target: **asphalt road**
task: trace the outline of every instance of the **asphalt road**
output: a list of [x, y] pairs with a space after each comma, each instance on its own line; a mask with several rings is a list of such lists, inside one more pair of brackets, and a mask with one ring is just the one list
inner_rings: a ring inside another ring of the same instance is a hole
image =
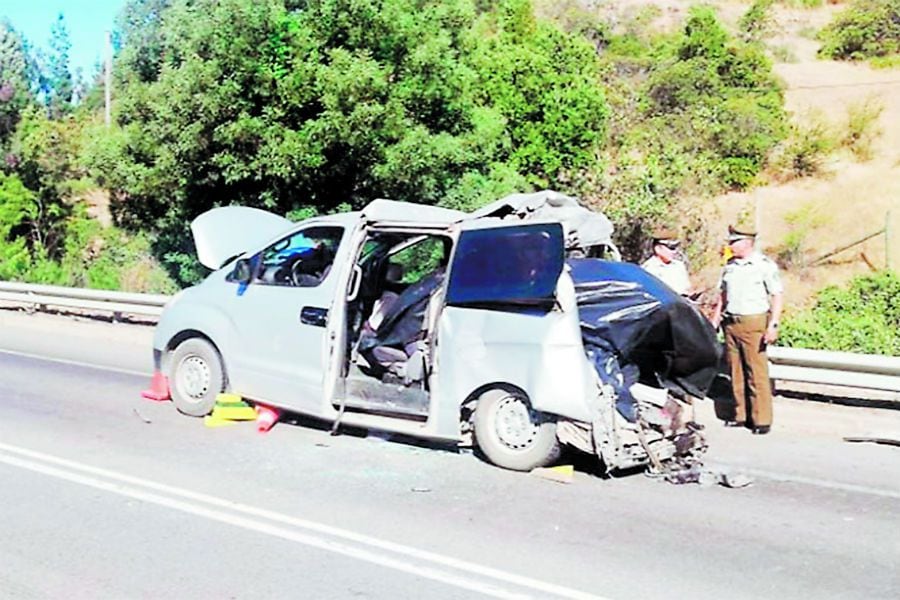
[[778, 400], [774, 434], [762, 437], [719, 427], [708, 407], [700, 409], [712, 443], [710, 462], [752, 473], [755, 483], [746, 489], [663, 484], [639, 474], [607, 480], [582, 469], [569, 486], [491, 467], [472, 455], [359, 432], [333, 437], [317, 423], [281, 422], [269, 434], [258, 434], [251, 423], [210, 430], [201, 420], [180, 416], [171, 405], [138, 399], [149, 369], [149, 328], [31, 318], [3, 313], [0, 319], [0, 598], [473, 598], [482, 597], [591, 598], [896, 598], [900, 578], [900, 448], [841, 442], [840, 435], [898, 428], [898, 413]]

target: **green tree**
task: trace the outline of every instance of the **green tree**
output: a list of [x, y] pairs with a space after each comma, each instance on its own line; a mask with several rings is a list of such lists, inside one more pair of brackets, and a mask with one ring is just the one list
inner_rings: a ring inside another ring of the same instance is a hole
[[483, 15], [473, 33], [478, 42], [471, 60], [478, 75], [476, 93], [480, 103], [493, 108], [506, 123], [510, 142], [509, 164], [526, 175], [537, 185], [546, 186], [557, 181], [563, 172], [594, 167], [598, 148], [603, 141], [608, 113], [594, 48], [577, 36], [568, 35], [546, 22], [535, 20], [530, 0], [508, 0], [499, 4], [496, 10]]
[[70, 58], [71, 44], [67, 26], [61, 12], [52, 26], [49, 44], [50, 52], [46, 59], [46, 65], [42, 71], [43, 81], [42, 87], [50, 113], [53, 118], [58, 118], [71, 112], [75, 88], [75, 84], [70, 67]]
[[0, 25], [0, 152], [5, 153], [6, 145], [18, 122], [22, 111], [31, 99], [30, 88], [28, 77], [28, 60], [23, 39], [7, 20], [1, 20]]
[[16, 234], [27, 227], [27, 222], [33, 210], [33, 195], [16, 176], [0, 174], [0, 280], [17, 279], [30, 268], [31, 261], [25, 238]]
[[72, 205], [64, 200], [72, 197], [73, 184], [85, 174], [80, 165], [82, 124], [71, 118], [51, 119], [45, 110], [33, 104], [23, 111], [19, 125], [11, 143], [11, 151], [17, 177], [29, 191], [33, 200], [33, 209], [29, 216], [29, 242], [33, 247], [40, 248], [52, 258], [58, 258], [61, 252], [65, 229], [65, 220], [71, 213]]
[[856, 277], [845, 287], [829, 286], [819, 292], [814, 307], [786, 318], [780, 343], [794, 347], [900, 356], [900, 278], [894, 272], [886, 271], [879, 273]]
[[117, 74], [121, 84], [130, 77], [146, 83], [155, 81], [159, 76], [163, 60], [162, 15], [171, 4], [171, 0], [128, 0], [116, 19], [115, 45], [120, 48], [117, 58]]
[[357, 208], [377, 196], [466, 207], [526, 186], [526, 175], [534, 184], [551, 185], [591, 161], [604, 132], [605, 104], [590, 44], [535, 21], [525, 0], [506, 0], [482, 13], [468, 0], [310, 0], [301, 7], [280, 0], [174, 0], [152, 16], [159, 29], [152, 37], [160, 63], [137, 61], [126, 36], [119, 66], [124, 84], [117, 98], [117, 130], [88, 148], [96, 181], [114, 190], [119, 222], [159, 230], [158, 250], [185, 281], [196, 277], [186, 224], [199, 213], [217, 204], [240, 203], [284, 213], [306, 206], [326, 212], [346, 202]]

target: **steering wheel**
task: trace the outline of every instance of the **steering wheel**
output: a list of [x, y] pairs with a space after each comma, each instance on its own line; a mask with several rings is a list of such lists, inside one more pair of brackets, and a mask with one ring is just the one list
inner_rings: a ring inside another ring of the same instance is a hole
[[313, 274], [305, 273], [302, 269], [304, 260], [296, 260], [291, 267], [290, 272], [290, 279], [293, 284], [298, 287], [311, 287], [317, 285], [319, 282], [319, 277]]

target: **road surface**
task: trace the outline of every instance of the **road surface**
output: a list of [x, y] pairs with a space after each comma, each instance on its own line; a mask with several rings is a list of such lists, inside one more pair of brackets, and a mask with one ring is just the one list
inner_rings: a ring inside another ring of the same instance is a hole
[[150, 328], [0, 313], [0, 533], [0, 597], [5, 598], [615, 598], [896, 598], [900, 583], [900, 448], [843, 442], [840, 436], [900, 429], [899, 412], [777, 400], [776, 427], [768, 437], [720, 427], [709, 406], [699, 409], [711, 442], [710, 463], [750, 473], [756, 482], [746, 489], [663, 484], [638, 473], [615, 479], [600, 478], [583, 465], [569, 485], [493, 468], [472, 455], [361, 431], [334, 437], [321, 424], [281, 422], [269, 434], [259, 434], [249, 422], [215, 430], [176, 412], [171, 404], [141, 400], [137, 395], [148, 383]]

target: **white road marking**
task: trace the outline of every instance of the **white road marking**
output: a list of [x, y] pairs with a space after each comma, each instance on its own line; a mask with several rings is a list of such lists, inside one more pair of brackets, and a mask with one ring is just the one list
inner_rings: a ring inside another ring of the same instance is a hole
[[148, 371], [146, 372], [126, 369], [110, 366], [98, 365], [85, 362], [67, 359], [52, 357], [5, 349], [0, 349], [0, 354], [5, 354], [39, 360], [80, 367], [114, 372], [124, 374], [144, 377], [148, 377], [152, 376], [152, 372]]
[[[605, 600], [601, 597], [577, 590], [404, 545], [374, 538], [366, 535], [172, 486], [88, 465], [0, 442], [0, 462], [72, 482], [166, 507], [249, 530], [296, 542], [497, 598], [530, 598], [530, 594], [502, 587], [497, 582], [556, 597], [584, 600]], [[471, 575], [477, 575], [494, 581], [478, 580]], [[420, 562], [414, 565], [404, 556]], [[312, 532], [338, 539], [328, 539]]]

